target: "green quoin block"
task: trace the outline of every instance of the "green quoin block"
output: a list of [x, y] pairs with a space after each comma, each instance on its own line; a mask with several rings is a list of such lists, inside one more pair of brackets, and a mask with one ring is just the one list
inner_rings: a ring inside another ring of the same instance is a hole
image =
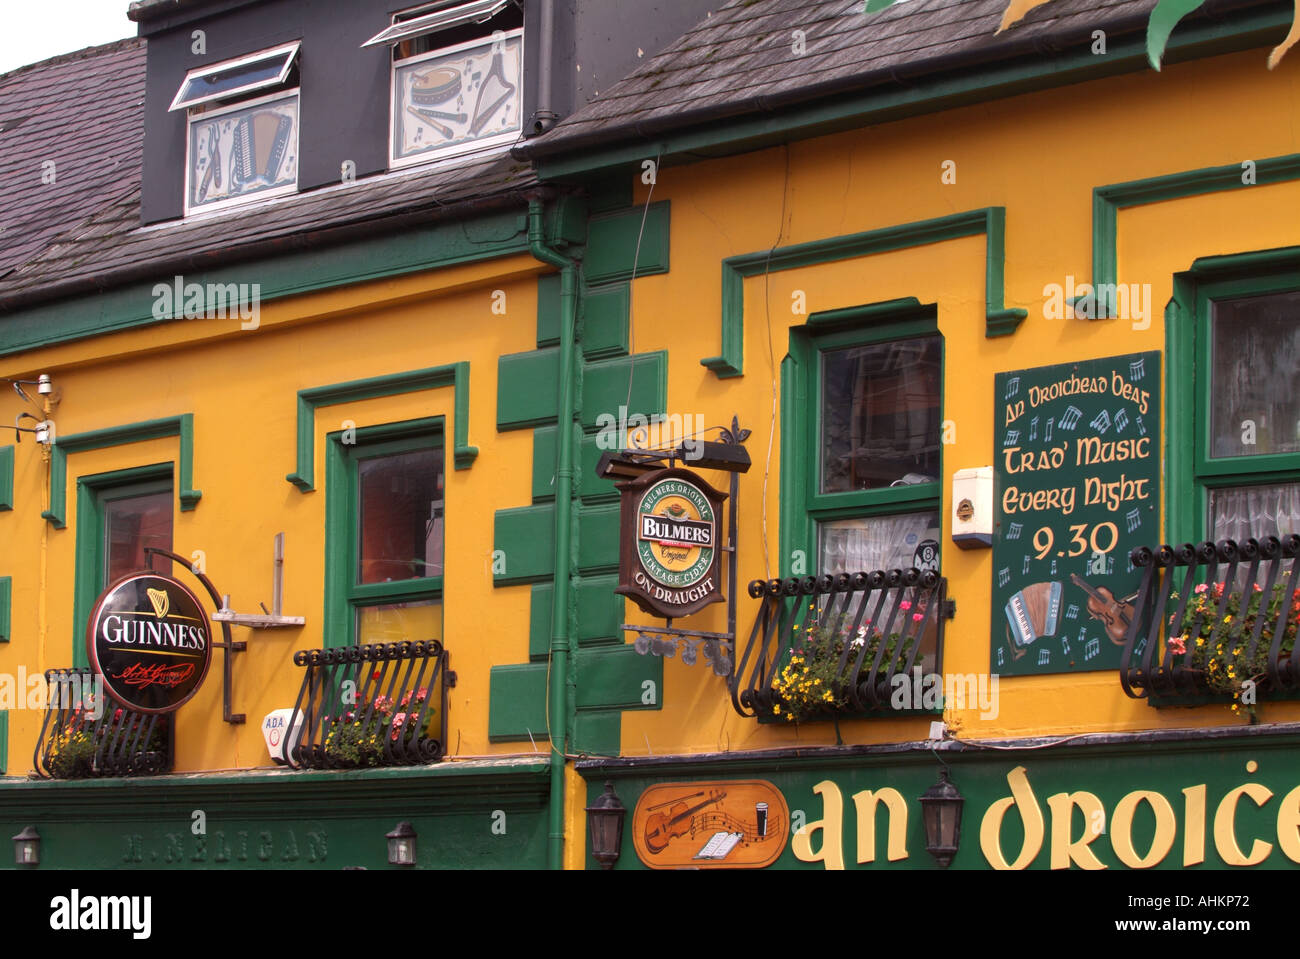
[[[597, 468], [601, 454], [606, 451], [598, 445], [600, 433], [582, 437], [580, 446], [578, 492], [585, 502], [617, 500], [619, 496], [614, 480], [600, 477], [597, 472]], [[604, 439], [608, 443], [610, 436]]]
[[574, 751], [591, 756], [618, 756], [621, 748], [621, 714], [619, 710], [580, 710], [575, 714], [573, 745]]
[[576, 705], [577, 709], [660, 709], [662, 702], [663, 670], [663, 657], [639, 654], [631, 644], [624, 644], [617, 647], [579, 650], [575, 655], [577, 678], [577, 696]]
[[498, 362], [497, 427], [501, 431], [541, 425], [555, 421], [558, 390], [559, 351], [556, 347], [501, 356]]
[[495, 666], [490, 669], [489, 739], [493, 741], [528, 740], [541, 741], [547, 739], [546, 700], [547, 663]]
[[537, 346], [541, 348], [557, 346], [560, 340], [560, 307], [561, 279], [558, 273], [539, 277], [537, 283]]
[[11, 614], [12, 584], [11, 577], [0, 577], [0, 642], [9, 642], [11, 635]]
[[604, 425], [619, 428], [620, 411], [625, 408], [627, 417], [637, 414], [648, 417], [666, 412], [667, 352], [659, 351], [589, 363], [584, 368], [582, 424], [589, 429]]
[[624, 642], [621, 626], [624, 620], [625, 602], [622, 596], [614, 592], [618, 579], [617, 575], [583, 577], [575, 585], [578, 620], [576, 634], [580, 644], [589, 645], [612, 642], [620, 644]]
[[[556, 426], [538, 428], [534, 432], [533, 462], [532, 471], [532, 494], [534, 501], [554, 500], [556, 490], [556, 475], [558, 459], [558, 431]], [[574, 423], [574, 451], [582, 450], [581, 456], [586, 457], [586, 451], [580, 445], [583, 441], [580, 428]], [[596, 479], [598, 483], [609, 485], [611, 491], [617, 493], [610, 482]], [[584, 470], [588, 467], [585, 457], [581, 462], [580, 469]], [[591, 470], [594, 479], [595, 459], [591, 459]], [[579, 479], [579, 493], [585, 480], [584, 476]]]
[[578, 532], [579, 538], [578, 565], [581, 572], [597, 572], [617, 570], [619, 562], [619, 504], [595, 506], [580, 506], [578, 512]]
[[649, 210], [639, 206], [591, 217], [588, 226], [587, 254], [584, 263], [584, 274], [588, 284], [595, 284], [632, 279], [634, 263], [636, 277], [669, 272], [669, 201], [650, 204]]
[[588, 289], [584, 296], [584, 315], [582, 348], [584, 356], [589, 359], [627, 355], [629, 346], [630, 283], [625, 282], [607, 286]]
[[554, 588], [552, 583], [539, 583], [532, 586], [530, 601], [529, 640], [529, 656], [532, 661], [545, 660], [549, 655], [551, 634], [553, 626], [552, 621]]
[[[497, 586], [531, 582], [552, 576], [555, 562], [554, 535], [555, 514], [553, 503], [496, 511], [494, 529], [495, 554], [493, 558], [494, 582]], [[503, 562], [504, 572], [495, 571], [500, 569]]]

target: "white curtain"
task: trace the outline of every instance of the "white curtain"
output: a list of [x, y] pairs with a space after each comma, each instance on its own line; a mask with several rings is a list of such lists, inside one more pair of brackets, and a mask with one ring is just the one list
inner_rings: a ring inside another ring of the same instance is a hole
[[1282, 484], [1215, 489], [1210, 491], [1210, 508], [1212, 519], [1214, 540], [1231, 539], [1239, 542], [1252, 537], [1259, 539], [1269, 535], [1284, 536], [1300, 531], [1300, 484]]
[[912, 566], [916, 547], [927, 538], [937, 538], [938, 517], [936, 513], [923, 512], [825, 523], [821, 525], [821, 545], [820, 572], [830, 574], [907, 568]]

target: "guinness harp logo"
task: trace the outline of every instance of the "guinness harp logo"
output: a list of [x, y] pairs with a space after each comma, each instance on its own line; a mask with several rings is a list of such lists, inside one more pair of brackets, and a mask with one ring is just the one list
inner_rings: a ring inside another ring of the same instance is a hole
[[161, 619], [165, 617], [169, 610], [169, 599], [168, 594], [165, 589], [161, 589], [147, 588], [146, 593], [157, 618]]

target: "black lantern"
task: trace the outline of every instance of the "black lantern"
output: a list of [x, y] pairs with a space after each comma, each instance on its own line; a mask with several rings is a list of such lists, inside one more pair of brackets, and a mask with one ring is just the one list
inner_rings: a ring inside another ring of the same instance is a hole
[[605, 793], [598, 797], [591, 806], [586, 807], [592, 855], [601, 865], [603, 869], [612, 869], [620, 855], [623, 827], [626, 809], [615, 792], [613, 782], [606, 781]]
[[939, 782], [928, 789], [919, 799], [921, 803], [927, 850], [942, 867], [948, 867], [958, 851], [961, 813], [964, 799], [956, 788], [948, 779], [948, 771], [946, 767], [941, 772]]
[[416, 862], [416, 841], [417, 835], [409, 822], [403, 821], [398, 823], [394, 830], [386, 834], [388, 845], [388, 862], [392, 865], [414, 866]]
[[15, 864], [20, 865], [29, 865], [34, 866], [39, 864], [40, 837], [36, 829], [29, 825], [12, 838], [15, 845]]

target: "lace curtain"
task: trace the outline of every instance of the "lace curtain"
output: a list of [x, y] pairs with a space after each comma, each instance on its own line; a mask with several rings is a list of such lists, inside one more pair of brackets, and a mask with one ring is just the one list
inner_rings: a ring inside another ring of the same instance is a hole
[[833, 574], [912, 567], [916, 547], [927, 538], [938, 538], [938, 515], [934, 511], [824, 523], [821, 527], [821, 543], [820, 572]]
[[1210, 511], [1214, 540], [1231, 539], [1238, 541], [1253, 537], [1258, 539], [1269, 535], [1284, 536], [1300, 531], [1300, 484], [1281, 484], [1210, 490]]

